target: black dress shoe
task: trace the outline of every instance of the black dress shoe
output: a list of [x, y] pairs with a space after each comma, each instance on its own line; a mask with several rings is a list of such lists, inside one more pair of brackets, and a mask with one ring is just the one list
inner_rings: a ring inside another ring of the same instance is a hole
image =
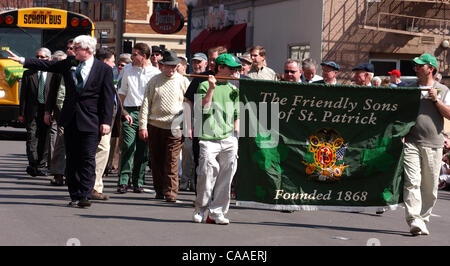
[[164, 199], [164, 195], [162, 194], [156, 194], [155, 199]]
[[78, 201], [74, 200], [73, 200], [66, 205], [68, 207], [76, 207], [78, 203]]
[[63, 186], [64, 184], [64, 177], [63, 175], [55, 174], [54, 177], [54, 179], [50, 181], [50, 184], [56, 186]]
[[127, 185], [120, 185], [117, 190], [118, 193], [122, 194], [127, 193]]
[[37, 176], [37, 169], [31, 166], [28, 166], [26, 169], [26, 171], [29, 175], [33, 177]]
[[80, 199], [82, 200], [79, 200], [77, 205], [82, 208], [86, 207], [90, 207], [91, 206], [91, 202], [89, 200], [85, 199]]

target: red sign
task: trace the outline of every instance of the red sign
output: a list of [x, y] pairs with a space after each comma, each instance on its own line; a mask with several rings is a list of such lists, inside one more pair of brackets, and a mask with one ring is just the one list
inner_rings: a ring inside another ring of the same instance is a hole
[[175, 10], [169, 9], [158, 9], [160, 10], [155, 10], [150, 19], [150, 25], [153, 30], [158, 33], [163, 34], [172, 34], [178, 32], [183, 28], [184, 24], [184, 18], [180, 12], [176, 8]]

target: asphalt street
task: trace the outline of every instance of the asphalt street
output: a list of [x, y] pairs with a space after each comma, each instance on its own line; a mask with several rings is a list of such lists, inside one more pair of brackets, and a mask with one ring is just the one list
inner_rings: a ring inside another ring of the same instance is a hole
[[431, 235], [413, 237], [408, 231], [408, 227], [404, 220], [404, 211], [402, 207], [378, 216], [374, 213], [357, 213], [322, 211], [297, 211], [293, 213], [237, 207], [233, 201], [228, 216], [232, 222], [228, 225], [196, 224], [191, 221], [194, 192], [180, 192], [177, 203], [169, 203], [154, 199], [150, 175], [146, 179], [146, 193], [138, 194], [131, 192], [124, 194], [116, 194], [117, 175], [105, 177], [105, 193], [111, 197], [109, 201], [94, 201], [92, 207], [84, 209], [65, 207], [69, 201], [67, 187], [54, 187], [49, 184], [51, 177], [31, 177], [26, 174], [27, 159], [25, 153], [25, 143], [21, 138], [24, 134], [24, 129], [1, 128], [0, 137], [5, 134], [14, 136], [0, 139], [0, 246], [63, 246], [67, 245], [98, 246], [238, 246], [358, 246], [374, 245], [389, 246], [450, 245], [450, 192], [441, 191], [429, 227]]

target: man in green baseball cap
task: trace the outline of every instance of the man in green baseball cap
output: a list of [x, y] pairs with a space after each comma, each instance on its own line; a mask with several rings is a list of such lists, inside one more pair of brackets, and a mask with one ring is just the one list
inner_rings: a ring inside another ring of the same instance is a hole
[[436, 69], [438, 68], [437, 59], [433, 56], [430, 54], [427, 53], [423, 54], [419, 57], [414, 58], [413, 61], [415, 64], [420, 65], [430, 65], [434, 67]]
[[[215, 59], [216, 76], [210, 75], [207, 81], [202, 82], [198, 89], [198, 93], [202, 98], [201, 102], [202, 112], [201, 130], [199, 138], [199, 144], [200, 148], [199, 155], [199, 165], [197, 169], [197, 196], [194, 204], [195, 208], [192, 218], [194, 223], [200, 223], [202, 222], [220, 224], [227, 224], [231, 221], [225, 217], [228, 211], [230, 203], [230, 195], [232, 179], [237, 169], [237, 162], [239, 119], [239, 92], [236, 86], [224, 79], [219, 78], [216, 81], [216, 77], [234, 77], [241, 67], [240, 62], [235, 60], [231, 54], [224, 53]], [[208, 208], [209, 212], [207, 219], [204, 215]], [[200, 102], [195, 104], [200, 105]]]
[[407, 224], [410, 226], [410, 233], [413, 235], [428, 235], [429, 231], [426, 225], [430, 220], [431, 213], [437, 199], [439, 179], [443, 146], [444, 140], [442, 134], [444, 127], [444, 117], [450, 119], [450, 96], [449, 89], [444, 85], [434, 80], [434, 75], [437, 71], [438, 64], [436, 58], [429, 54], [424, 54], [413, 59], [414, 64], [414, 70], [417, 76], [417, 81], [409, 85], [412, 87], [419, 87], [421, 90], [421, 96], [419, 110], [415, 125], [405, 137], [404, 148], [404, 191], [403, 195], [405, 207], [405, 216]]

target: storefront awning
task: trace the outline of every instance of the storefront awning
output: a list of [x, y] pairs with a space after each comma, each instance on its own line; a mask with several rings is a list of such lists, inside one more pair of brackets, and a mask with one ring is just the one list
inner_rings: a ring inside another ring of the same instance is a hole
[[206, 52], [210, 48], [218, 46], [222, 46], [226, 47], [230, 51], [246, 51], [246, 33], [247, 23], [229, 26], [220, 30], [203, 30], [191, 43], [191, 53], [202, 52]]

